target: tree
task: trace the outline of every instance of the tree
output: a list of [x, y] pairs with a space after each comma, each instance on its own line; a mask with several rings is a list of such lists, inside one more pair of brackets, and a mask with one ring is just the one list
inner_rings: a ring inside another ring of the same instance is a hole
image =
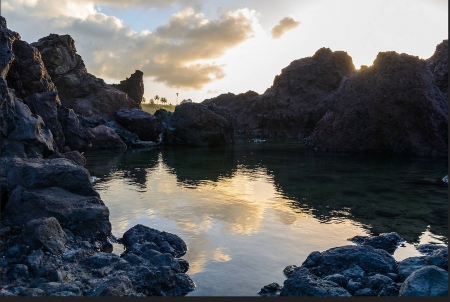
[[167, 99], [164, 97], [163, 97], [160, 99], [163, 104], [166, 104], [167, 103]]
[[142, 99], [142, 103], [146, 103], [146, 98], [144, 96]]
[[156, 103], [157, 103], [157, 102], [160, 98], [157, 94], [154, 99], [155, 99]]
[[153, 104], [155, 103], [154, 100], [155, 99], [150, 99], [150, 104], [154, 105]]

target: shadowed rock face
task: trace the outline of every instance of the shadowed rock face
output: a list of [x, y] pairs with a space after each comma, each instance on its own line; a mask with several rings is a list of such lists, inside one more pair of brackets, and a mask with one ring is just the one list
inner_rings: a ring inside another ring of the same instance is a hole
[[280, 75], [275, 77], [273, 85], [261, 96], [252, 91], [236, 96], [232, 94], [222, 95], [214, 99], [204, 100], [205, 104], [214, 103], [219, 106], [223, 106], [228, 108], [237, 115], [237, 131], [254, 136], [263, 136], [293, 138], [302, 138], [308, 136], [313, 130], [315, 125], [326, 112], [331, 102], [327, 96], [338, 88], [343, 78], [354, 72], [354, 66], [351, 57], [341, 51], [332, 52], [329, 48], [322, 48], [316, 52], [314, 56], [294, 61], [282, 71]]
[[74, 40], [68, 35], [62, 35], [52, 34], [32, 44], [40, 51], [44, 63], [51, 77], [57, 88], [62, 105], [71, 108], [78, 114], [90, 117], [102, 117], [109, 120], [113, 120], [115, 112], [120, 109], [125, 109], [140, 108], [140, 100], [136, 101], [132, 99], [124, 92], [114, 88], [110, 85], [106, 84], [103, 80], [88, 73], [82, 59], [76, 52]]
[[314, 132], [308, 140], [308, 145], [321, 150], [344, 151], [349, 152], [356, 151], [422, 155], [446, 155], [448, 143], [448, 100], [435, 84], [434, 79], [424, 60], [409, 55], [392, 52], [379, 53], [372, 67], [364, 69], [353, 75], [343, 82], [333, 98], [333, 106], [316, 126]]
[[448, 97], [448, 40], [444, 40], [443, 42], [436, 47], [436, 50], [433, 56], [427, 60], [427, 64], [433, 74], [435, 81], [436, 85], [438, 86], [442, 93], [443, 93]]
[[144, 93], [143, 72], [136, 70], [135, 73], [125, 80], [121, 81], [120, 84], [112, 84], [111, 86], [128, 94], [129, 97], [136, 102], [140, 104], [143, 98]]

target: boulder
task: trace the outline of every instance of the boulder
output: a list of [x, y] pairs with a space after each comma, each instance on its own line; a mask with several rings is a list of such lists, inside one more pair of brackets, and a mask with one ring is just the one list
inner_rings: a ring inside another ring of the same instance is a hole
[[108, 120], [114, 120], [114, 113], [120, 109], [125, 109], [140, 108], [140, 104], [141, 100], [134, 100], [128, 97], [126, 93], [106, 84], [103, 80], [88, 73], [81, 57], [77, 54], [74, 40], [68, 35], [63, 35], [51, 34], [48, 36], [40, 39], [32, 45], [40, 51], [43, 61], [53, 81], [57, 88], [62, 105], [74, 110], [78, 114], [90, 117], [102, 117]]
[[59, 187], [78, 195], [87, 196], [99, 196], [92, 186], [89, 179], [89, 172], [81, 166], [76, 165], [72, 162], [63, 158], [59, 158], [47, 160], [39, 159], [28, 159], [14, 158], [9, 161], [7, 168], [7, 187], [10, 191], [19, 185], [31, 190], [52, 187]]
[[184, 241], [178, 236], [174, 234], [159, 231], [140, 224], [138, 224], [123, 234], [122, 242], [127, 248], [132, 246], [137, 243], [153, 243], [158, 247], [161, 252], [170, 254], [174, 257], [180, 257], [184, 255], [187, 251], [187, 247]]
[[264, 297], [274, 297], [279, 296], [281, 291], [283, 287], [277, 283], [272, 283], [268, 285], [267, 285], [262, 288], [258, 294]]
[[38, 249], [42, 247], [44, 250], [50, 252], [51, 254], [58, 255], [65, 251], [65, 244], [67, 241], [67, 236], [61, 227], [56, 218], [52, 217], [45, 217], [31, 220], [26, 224], [25, 229], [25, 233], [26, 239], [31, 249]]
[[237, 122], [236, 129], [239, 133], [254, 137], [261, 136], [292, 138], [297, 138], [301, 139], [310, 135], [313, 131], [316, 124], [332, 105], [329, 95], [335, 92], [343, 79], [355, 71], [351, 57], [343, 51], [332, 52], [329, 48], [321, 48], [313, 56], [294, 61], [287, 67], [282, 70], [281, 74], [275, 77], [272, 87], [266, 90], [265, 94], [259, 95], [252, 91], [240, 95], [226, 94], [213, 99], [205, 100], [203, 104], [214, 104], [228, 108], [237, 116]]
[[363, 69], [352, 75], [342, 82], [337, 92], [331, 97], [334, 104], [317, 124], [312, 134], [307, 141], [308, 147], [320, 150], [351, 152], [376, 152], [424, 156], [447, 156], [448, 148], [448, 100], [436, 85], [432, 74], [425, 61], [413, 56], [391, 52], [379, 53], [372, 67]]
[[143, 72], [138, 70], [136, 70], [130, 77], [125, 80], [121, 81], [120, 84], [112, 84], [111, 86], [117, 89], [126, 93], [131, 99], [140, 104], [143, 98], [144, 92]]
[[86, 164], [86, 159], [80, 152], [76, 151], [71, 151], [64, 153], [60, 154], [60, 156], [71, 161], [75, 164], [81, 166], [85, 166]]
[[120, 125], [115, 121], [105, 121], [104, 124], [106, 126], [113, 129], [123, 142], [128, 146], [130, 146], [139, 141], [139, 139], [138, 135], [134, 133], [129, 131]]
[[27, 224], [30, 220], [47, 217], [52, 217], [56, 218], [61, 226], [68, 229], [76, 235], [85, 238], [95, 238], [101, 240], [111, 235], [111, 225], [109, 221], [109, 211], [100, 198], [96, 196], [84, 196], [75, 194], [58, 187], [51, 187], [39, 189], [28, 189], [19, 185], [13, 190], [6, 206], [5, 213], [11, 222], [18, 225]]
[[351, 296], [349, 292], [335, 283], [333, 282], [324, 280], [312, 274], [305, 268], [301, 268], [294, 273], [291, 277], [285, 280], [283, 288], [280, 293], [280, 296], [337, 296], [344, 297]]
[[344, 274], [344, 271], [348, 270], [356, 265], [366, 274], [381, 273], [379, 274], [395, 273], [397, 269], [397, 263], [393, 257], [387, 252], [383, 250], [373, 248], [372, 246], [343, 246], [330, 249], [321, 253], [317, 252], [314, 252], [309, 255], [302, 265], [302, 267], [308, 268], [310, 272], [319, 277], [323, 277], [335, 274]]
[[47, 129], [41, 117], [32, 113], [28, 107], [19, 99], [14, 95], [14, 90], [7, 88], [6, 81], [0, 77], [0, 116], [1, 148], [1, 155], [4, 157], [23, 157], [38, 158], [47, 157], [55, 152], [53, 137], [51, 131]]
[[75, 113], [72, 109], [67, 108], [63, 106], [58, 106], [58, 120], [62, 127], [65, 138], [65, 142], [70, 150], [76, 150], [82, 152], [89, 148], [92, 145], [91, 140], [95, 137], [80, 124]]
[[52, 132], [53, 138], [56, 144], [57, 149], [62, 152], [64, 149], [65, 143], [65, 139], [62, 127], [58, 119], [58, 106], [60, 106], [60, 101], [57, 92], [52, 91], [50, 92], [36, 93], [28, 97], [24, 100], [30, 109], [32, 113], [39, 115], [43, 120], [47, 128]]
[[402, 284], [399, 292], [399, 296], [448, 296], [448, 272], [442, 269], [435, 266], [426, 266], [412, 273]]
[[97, 150], [116, 150], [122, 152], [126, 150], [127, 146], [116, 133], [114, 130], [104, 125], [101, 125], [96, 127], [88, 130], [95, 137], [91, 140], [92, 146], [88, 149], [92, 151]]
[[439, 251], [428, 256], [410, 257], [403, 260], [398, 263], [398, 273], [399, 281], [403, 281], [410, 276], [413, 272], [426, 266], [436, 266], [442, 268], [440, 269], [448, 270], [448, 250], [438, 252]]
[[129, 131], [137, 134], [140, 140], [147, 141], [156, 141], [158, 137], [162, 130], [158, 123], [157, 118], [152, 115], [151, 114], [139, 109], [132, 109], [130, 110], [122, 109], [115, 112], [116, 122]]
[[204, 146], [212, 146], [229, 145], [234, 144], [234, 128], [233, 119], [226, 119], [234, 115], [225, 108], [220, 109], [213, 105], [206, 105], [194, 103], [186, 103], [175, 107], [174, 113], [165, 120], [166, 126], [164, 134], [164, 143], [171, 145]]
[[377, 236], [355, 236], [349, 239], [351, 241], [359, 245], [368, 245], [373, 247], [377, 249], [382, 249], [387, 251], [388, 253], [393, 254], [401, 242], [406, 241], [397, 234], [398, 233], [392, 232], [390, 233], [384, 233]]

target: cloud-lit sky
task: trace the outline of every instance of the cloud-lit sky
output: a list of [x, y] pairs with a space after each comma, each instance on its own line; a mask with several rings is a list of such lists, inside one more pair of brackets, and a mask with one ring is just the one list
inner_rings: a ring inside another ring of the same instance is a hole
[[145, 96], [147, 100], [155, 96], [166, 97], [169, 103], [176, 104], [176, 93], [180, 93], [178, 101], [189, 98], [199, 102], [223, 93], [241, 93], [251, 90], [262, 93], [271, 86], [275, 76], [293, 60], [311, 56], [321, 47], [346, 51], [352, 58], [357, 69], [362, 65], [371, 65], [379, 51], [394, 51], [411, 54], [426, 59], [434, 53], [436, 45], [448, 38], [448, 1], [442, 0], [200, 0], [1, 0], [1, 14], [6, 18], [9, 28], [20, 33], [23, 40], [31, 43], [51, 33], [70, 34], [74, 39], [77, 50], [85, 62], [88, 72], [104, 79], [108, 83], [117, 83], [129, 76], [138, 69], [144, 72]]

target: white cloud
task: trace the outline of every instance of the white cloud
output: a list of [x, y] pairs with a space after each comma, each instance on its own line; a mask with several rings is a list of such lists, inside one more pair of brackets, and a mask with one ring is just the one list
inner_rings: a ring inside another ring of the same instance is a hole
[[275, 39], [279, 38], [283, 35], [288, 31], [294, 29], [300, 25], [300, 21], [296, 21], [291, 17], [286, 17], [279, 21], [279, 22], [271, 31], [272, 37]]

